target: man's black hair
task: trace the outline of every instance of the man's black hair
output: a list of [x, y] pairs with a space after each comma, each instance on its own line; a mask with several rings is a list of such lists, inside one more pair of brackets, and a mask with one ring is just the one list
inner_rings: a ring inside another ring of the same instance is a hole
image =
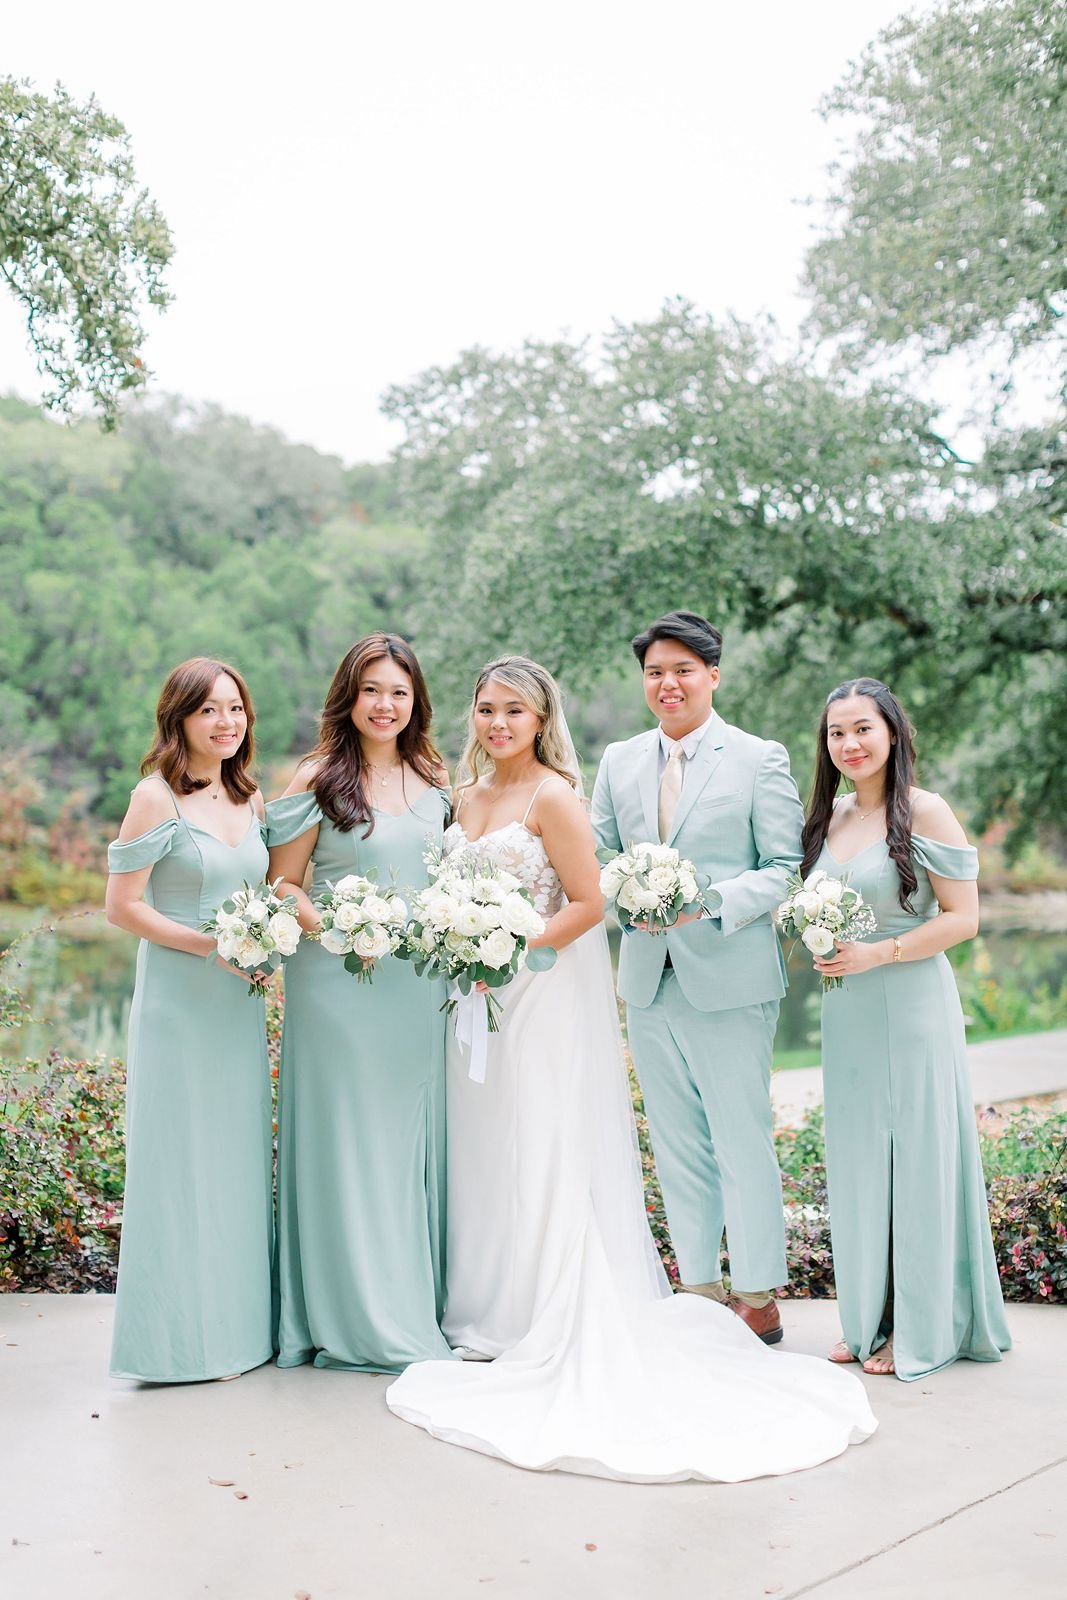
[[722, 636], [719, 630], [703, 616], [687, 611], [675, 611], [665, 615], [654, 622], [632, 640], [633, 653], [642, 667], [647, 651], [653, 642], [666, 639], [675, 640], [697, 655], [707, 666], [718, 665], [721, 656]]

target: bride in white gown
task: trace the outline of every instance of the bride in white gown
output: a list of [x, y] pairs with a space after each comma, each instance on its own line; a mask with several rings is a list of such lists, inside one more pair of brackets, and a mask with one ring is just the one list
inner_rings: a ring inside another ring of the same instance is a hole
[[728, 1308], [693, 1294], [672, 1295], [647, 1226], [639, 1157], [606, 940], [593, 835], [578, 795], [578, 770], [554, 679], [535, 663], [512, 656], [486, 666], [476, 687], [466, 768], [476, 781], [458, 791], [457, 818], [445, 835], [446, 848], [475, 849], [522, 879], [548, 924], [540, 943], [559, 951], [549, 972], [524, 971], [502, 991], [501, 1032], [490, 1034], [485, 1082], [472, 1080], [467, 1052], [450, 1038], [448, 1068], [448, 1208], [446, 1337], [467, 1359], [412, 1364], [387, 1390], [387, 1403], [398, 1416], [445, 1440], [536, 1470], [558, 1469], [630, 1481], [734, 1481], [809, 1468], [867, 1438], [877, 1426], [860, 1381], [821, 1360], [769, 1350]]

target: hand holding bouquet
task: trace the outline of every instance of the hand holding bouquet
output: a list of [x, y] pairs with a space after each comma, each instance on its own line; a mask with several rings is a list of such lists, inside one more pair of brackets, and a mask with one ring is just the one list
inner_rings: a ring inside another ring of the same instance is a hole
[[[803, 879], [798, 871], [787, 880], [788, 898], [779, 905], [776, 913], [779, 925], [787, 935], [799, 938], [814, 957], [827, 956], [837, 945], [848, 943], [877, 930], [875, 916], [858, 890], [849, 886], [846, 880], [834, 878], [820, 870]], [[822, 974], [822, 991], [844, 986], [842, 977]]]
[[[459, 848], [443, 856], [432, 852], [427, 858], [432, 882], [413, 898], [412, 913], [398, 956], [414, 961], [417, 973], [453, 980], [464, 997], [480, 982], [492, 990], [505, 986], [525, 964], [538, 971], [552, 966], [556, 952], [544, 949], [529, 952], [528, 941], [544, 932], [545, 925], [521, 881], [468, 848]], [[491, 994], [487, 997], [488, 1031], [499, 1031], [499, 1005]], [[445, 1003], [449, 1012], [457, 1005], [454, 997]]]
[[260, 981], [278, 969], [284, 960], [296, 950], [301, 934], [300, 926], [295, 916], [296, 900], [294, 896], [278, 897], [275, 884], [264, 882], [254, 886], [245, 883], [222, 904], [210, 919], [202, 924], [202, 930], [215, 936], [218, 955], [226, 963], [248, 973], [250, 978], [249, 994], [260, 993]]
[[385, 956], [398, 951], [408, 916], [408, 906], [393, 887], [379, 888], [373, 876], [349, 874], [330, 887], [314, 903], [321, 916], [321, 925], [317, 937], [323, 949], [344, 958], [344, 968], [360, 981], [371, 982], [376, 963]]
[[701, 913], [705, 908], [701, 893], [710, 880], [697, 873], [694, 863], [681, 857], [677, 850], [664, 844], [645, 842], [629, 844], [624, 852], [618, 853], [605, 849], [598, 852], [598, 858], [603, 864], [600, 880], [601, 892], [613, 906], [621, 921], [631, 926], [645, 925], [650, 933], [659, 933], [675, 925], [681, 914]]

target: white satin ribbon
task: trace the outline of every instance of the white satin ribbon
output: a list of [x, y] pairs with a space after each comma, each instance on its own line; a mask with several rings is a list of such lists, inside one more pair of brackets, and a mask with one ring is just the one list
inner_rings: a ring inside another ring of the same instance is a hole
[[470, 1053], [469, 1080], [480, 1084], [485, 1082], [488, 1051], [488, 1008], [485, 994], [473, 988], [465, 995], [458, 993], [455, 1015], [455, 1034], [457, 1041]]

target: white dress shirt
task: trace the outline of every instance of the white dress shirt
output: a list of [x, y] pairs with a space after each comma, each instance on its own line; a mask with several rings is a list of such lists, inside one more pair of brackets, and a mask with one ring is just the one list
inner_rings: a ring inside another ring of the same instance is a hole
[[659, 745], [658, 776], [661, 781], [670, 752], [676, 745], [680, 745], [685, 755], [685, 762], [682, 767], [682, 787], [684, 792], [687, 770], [712, 722], [715, 712], [711, 712], [703, 724], [689, 732], [679, 740], [672, 739], [660, 724], [659, 731]]

